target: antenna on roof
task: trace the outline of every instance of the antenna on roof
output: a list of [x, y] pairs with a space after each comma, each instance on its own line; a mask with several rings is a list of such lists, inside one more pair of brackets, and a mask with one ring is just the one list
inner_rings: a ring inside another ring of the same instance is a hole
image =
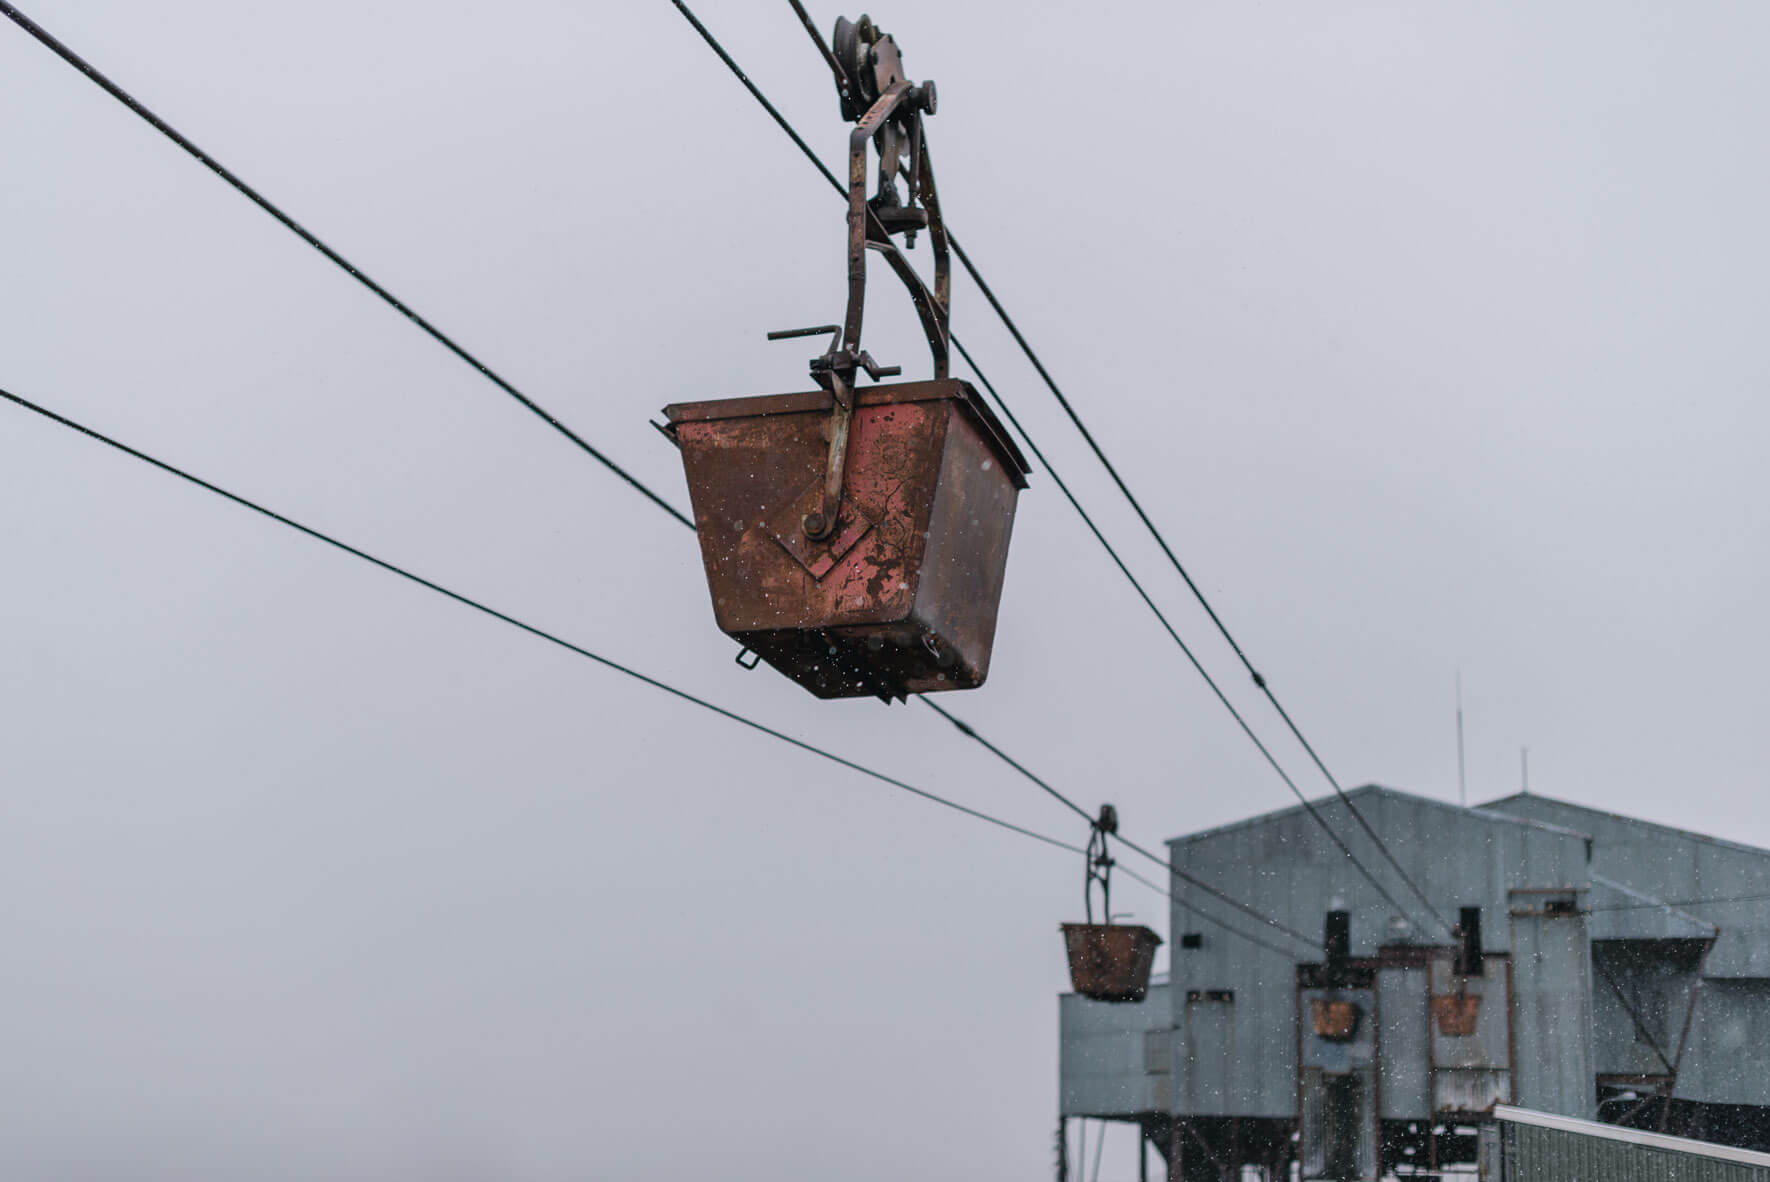
[[1521, 751], [1522, 792], [1528, 794], [1529, 790], [1528, 775], [1528, 746], [1522, 746]]
[[1456, 716], [1457, 738], [1457, 757], [1459, 792], [1459, 802], [1462, 806], [1467, 807], [1464, 749], [1463, 712], [1462, 706], [1460, 668], [1456, 673]]

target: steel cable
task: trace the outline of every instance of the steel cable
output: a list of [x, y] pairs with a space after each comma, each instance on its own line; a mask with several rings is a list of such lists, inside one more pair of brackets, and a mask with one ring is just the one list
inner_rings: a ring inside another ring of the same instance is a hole
[[7, 0], [0, 0], [0, 12], [240, 193], [441, 345], [679, 522], [693, 529], [693, 522], [670, 503], [483, 362], [258, 191], [35, 22]]
[[[1084, 849], [959, 803], [795, 737], [565, 639], [311, 527], [15, 393], [0, 388], [0, 398], [248, 510], [453, 601], [679, 699], [799, 749], [943, 807], [1069, 853], [1085, 855]], [[1194, 908], [1188, 908], [1232, 932], [1256, 943], [1262, 942]], [[1152, 887], [1148, 880], [1132, 873], [1132, 877]]]
[[0, 388], [0, 397], [142, 462], [399, 577], [633, 679], [768, 736], [929, 801], [1059, 849], [1083, 855], [1082, 848], [1017, 825], [927, 791], [747, 717], [523, 621], [257, 503], [12, 392]]
[[[1158, 544], [1248, 671], [1255, 682], [1278, 712], [1295, 738], [1300, 743], [1359, 825], [1409, 888], [1419, 899], [1433, 919], [1448, 933], [1452, 931], [1452, 925], [1441, 915], [1418, 885], [1392, 854], [1383, 840], [1376, 832], [1304, 737], [1268, 687], [1263, 676], [1256, 671], [1241, 648], [1172, 550], [1167, 542], [1122, 478], [1072, 405], [1055, 382], [1001, 303], [949, 228], [948, 239], [954, 253], [1037, 371], [1139, 517], [1155, 538]], [[840, 193], [846, 194], [847, 190], [793, 126], [752, 80], [742, 68], [691, 10], [683, 0], [671, 0], [671, 2], [733, 74], [819, 171], [830, 185]], [[1404, 915], [1407, 911], [1360, 865], [1360, 871], [1387, 901]], [[982, 379], [982, 375], [964, 348], [956, 334], [950, 334], [952, 342]], [[1305, 798], [1304, 805], [1313, 817], [1325, 826], [1325, 822]], [[1341, 839], [1329, 829], [1329, 833], [1349, 857], [1353, 857]], [[1227, 706], [1227, 700], [1212, 681], [1211, 687]], [[1302, 800], [1302, 794], [1296, 790], [1289, 777], [1285, 776], [1286, 781]], [[1031, 445], [1031, 441], [1024, 428], [1019, 428], [1021, 434]], [[1247, 730], [1246, 724], [1237, 712], [1237, 721]], [[1040, 458], [1049, 472], [1049, 463], [1041, 454]], [[1095, 532], [1104, 545], [1105, 540], [1096, 528]], [[1108, 550], [1117, 562], [1117, 555], [1108, 546]], [[1272, 758], [1261, 744], [1262, 753]], [[1193, 655], [1181, 645], [1190, 659]], [[816, 35], [815, 30], [808, 26], [808, 31]], [[1070, 501], [1075, 504], [1075, 498], [1071, 496]], [[1162, 621], [1166, 628], [1167, 623], [1164, 617]], [[1195, 658], [1192, 664], [1199, 666]]]
[[[50, 33], [37, 24], [8, 0], [0, 0], [0, 13], [3, 13], [16, 24], [187, 153], [307, 244], [355, 279], [367, 289], [520, 404], [547, 423], [681, 524], [693, 530], [695, 528], [693, 521], [678, 510], [654, 490], [576, 433], [224, 165], [216, 158], [197, 145]], [[844, 191], [832, 173], [820, 161], [810, 147], [749, 79], [693, 14], [680, 0], [674, 0], [683, 14], [715, 50], [733, 72], [768, 111], [800, 148], [812, 160], [831, 184], [838, 190]], [[200, 480], [140, 453], [133, 452], [124, 445], [67, 420], [10, 393], [5, 396], [20, 404], [137, 456], [138, 458], [203, 485]], [[579, 650], [558, 638], [529, 627], [519, 621], [501, 615], [492, 610], [438, 586], [426, 582], [409, 573], [389, 565], [387, 568], [512, 624], [572, 649], [592, 659], [603, 661], [604, 659], [587, 651]], [[379, 560], [205, 483], [203, 486], [316, 537], [347, 550], [371, 562], [385, 566]], [[878, 776], [880, 774], [736, 715], [729, 715], [733, 719], [766, 731], [794, 744], [843, 763], [863, 773]], [[999, 397], [955, 336], [952, 341], [1000, 404]], [[992, 744], [984, 744], [1022, 773], [1039, 782], [1031, 773]], [[657, 682], [658, 686], [724, 714], [724, 709]], [[1083, 852], [1080, 848], [1025, 831], [1029, 835], [1076, 852]], [[606, 661], [604, 663], [643, 680], [648, 680], [641, 674]], [[962, 811], [970, 811], [954, 803], [935, 796], [928, 797]], [[921, 790], [887, 779], [887, 781], [907, 790], [920, 793]], [[1080, 512], [1080, 506], [1064, 485], [1065, 494]], [[1276, 923], [1255, 911], [1250, 913], [1267, 923]], [[981, 814], [973, 814], [998, 824], [1009, 824]], [[964, 725], [946, 711], [940, 711], [962, 728]], [[1018, 422], [1015, 425], [1030, 444], [1032, 442]], [[1094, 530], [1104, 545], [1105, 541], [1097, 529]], [[1146, 856], [1153, 856], [1139, 849]], [[1094, 524], [1089, 520], [1090, 528]], [[1214, 682], [1211, 688], [1216, 689]], [[1088, 814], [1082, 813], [1085, 819]]]

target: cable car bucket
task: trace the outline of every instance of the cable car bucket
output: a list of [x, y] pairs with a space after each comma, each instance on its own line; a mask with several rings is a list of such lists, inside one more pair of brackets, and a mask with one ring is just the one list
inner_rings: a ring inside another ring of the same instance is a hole
[[[1110, 908], [1110, 873], [1115, 862], [1106, 849], [1108, 835], [1118, 832], [1115, 807], [1106, 803], [1093, 824], [1085, 856], [1087, 877], [1084, 888], [1086, 924], [1062, 924], [1074, 992], [1104, 1002], [1140, 1002], [1145, 998], [1156, 949], [1163, 943], [1159, 936], [1146, 926], [1113, 924]], [[1103, 923], [1094, 924], [1091, 904], [1093, 888], [1098, 884], [1102, 895]]]
[[[857, 24], [839, 18], [829, 59], [850, 133], [847, 235], [848, 293], [844, 323], [769, 333], [771, 341], [830, 334], [829, 347], [810, 362], [813, 391], [670, 405], [666, 432], [681, 450], [717, 624], [760, 658], [820, 697], [877, 696], [888, 701], [916, 693], [977, 687], [987, 675], [1018, 492], [1026, 486], [1028, 463], [970, 384], [949, 377], [950, 252], [922, 122], [936, 110], [935, 84], [907, 81], [895, 42], [863, 16]], [[880, 254], [909, 291], [933, 357], [933, 379], [858, 387], [861, 373], [873, 381], [900, 375], [900, 367], [880, 365], [861, 347], [868, 251]], [[908, 248], [925, 229], [935, 258], [932, 287], [915, 270], [892, 237], [902, 235]], [[878, 189], [868, 198], [869, 144], [879, 160]]]

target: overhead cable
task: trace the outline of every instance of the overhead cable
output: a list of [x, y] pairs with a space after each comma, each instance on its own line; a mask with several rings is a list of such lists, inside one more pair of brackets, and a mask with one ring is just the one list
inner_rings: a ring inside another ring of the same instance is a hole
[[1084, 855], [1082, 848], [1020, 826], [940, 796], [757, 721], [562, 638], [297, 521], [12, 392], [0, 388], [0, 397], [149, 465], [363, 561], [616, 672], [758, 732], [936, 804], [1059, 849]]
[[144, 104], [35, 22], [7, 0], [0, 0], [0, 12], [264, 211], [477, 372], [679, 522], [693, 528], [689, 518], [602, 451], [589, 442], [368, 275], [212, 156], [147, 108]]
[[[1320, 941], [1282, 923], [1240, 900], [1174, 866], [1170, 861], [1115, 833], [1116, 840], [1133, 851], [1169, 871], [1170, 875], [1188, 885], [1285, 934], [1314, 947], [1320, 947]], [[1073, 801], [980, 734], [976, 729], [963, 722], [930, 698], [923, 696], [923, 702], [949, 721], [963, 733], [980, 743], [1031, 781], [1086, 820], [1091, 820], [1090, 815]]]
[[[1295, 738], [1304, 748], [1358, 824], [1409, 888], [1419, 899], [1433, 919], [1447, 932], [1452, 931], [1452, 926], [1436, 908], [1415, 881], [1401, 865], [1355, 804], [1304, 737], [1268, 687], [1264, 677], [1255, 670], [1243, 651], [1177, 557], [1152, 520], [1112, 464], [1099, 444], [1030, 346], [1026, 339], [949, 228], [948, 239], [954, 252], [983, 295], [1005, 325], [1071, 420], [1155, 539], [1158, 544], [1248, 671], [1255, 682], [1278, 712]], [[670, 0], [695, 30], [777, 124], [794, 142], [825, 178], [828, 183], [841, 194], [847, 192], [835, 175], [796, 130], [692, 11], [683, 0]], [[1407, 913], [1374, 878], [1369, 878], [1379, 893], [1402, 913]], [[951, 334], [952, 343], [970, 361], [956, 334]], [[796, 0], [790, 0], [804, 23], [804, 14]], [[807, 27], [822, 47], [822, 39], [807, 21]], [[1312, 815], [1320, 820], [1319, 814], [1305, 802]], [[1334, 835], [1335, 842], [1345, 848], [1338, 836]], [[1021, 434], [1030, 441], [1022, 427]], [[1048, 470], [1050, 464], [1041, 457]]]
[[[573, 431], [545, 409], [469, 352], [437, 327], [294, 219], [223, 164], [153, 112], [128, 92], [106, 76], [66, 45], [37, 24], [8, 0], [0, 0], [0, 12], [107, 92], [106, 92], [202, 164], [310, 246], [349, 274], [367, 289], [495, 385], [590, 455], [674, 519], [692, 530], [695, 527], [690, 519], [647, 485], [614, 461], [606, 454]], [[721, 47], [687, 7], [676, 0], [677, 6], [739, 78], [807, 155], [818, 166], [829, 182], [841, 191], [841, 186], [806, 143]], [[736, 715], [732, 715], [718, 707], [663, 684], [657, 686], [721, 713], [726, 713], [735, 720], [765, 730], [768, 733], [837, 761], [869, 775], [879, 776], [872, 771]], [[125, 446], [67, 420], [62, 420], [53, 413], [10, 394], [5, 396], [22, 405], [57, 419], [57, 421], [86, 432], [103, 441], [128, 451]], [[505, 621], [567, 647], [573, 647], [567, 642], [529, 627], [516, 620], [500, 615], [488, 608], [469, 600], [461, 599], [469, 605], [498, 616]], [[314, 536], [340, 547], [351, 550], [343, 544], [308, 530], [299, 524], [279, 517], [277, 519], [304, 532], [314, 533]], [[1017, 831], [1076, 852], [1082, 852], [1080, 849], [1009, 825]], [[989, 387], [986, 379], [955, 336], [954, 342], [981, 380]], [[209, 485], [211, 490], [267, 514], [277, 517], [268, 511]], [[970, 813], [969, 809], [929, 794], [930, 799]], [[1024, 772], [1025, 769], [992, 745], [991, 750]], [[447, 596], [462, 598], [445, 589], [428, 583], [423, 584]], [[606, 661], [612, 667], [649, 681], [636, 672]], [[388, 569], [423, 583], [417, 576], [390, 566]], [[922, 791], [888, 778], [886, 780], [910, 791], [920, 793]], [[352, 549], [351, 552], [371, 562], [381, 564], [379, 560]], [[202, 481], [167, 466], [167, 470], [199, 483]], [[572, 649], [592, 659], [601, 661], [603, 658], [587, 651]], [[998, 824], [1007, 825], [1008, 823], [976, 813], [972, 814]], [[157, 465], [160, 463], [150, 457], [131, 451], [140, 458]], [[1065, 495], [1070, 497], [1071, 502], [1080, 510], [1080, 506], [1064, 486]], [[1031, 440], [1019, 424], [1015, 424], [1031, 445]], [[961, 251], [962, 260], [968, 269], [972, 269], [968, 259], [965, 260]], [[995, 394], [993, 387], [988, 388], [1000, 404], [1000, 396]], [[1104, 545], [1105, 539], [1096, 528], [1095, 532]], [[1383, 891], [1373, 878], [1373, 884], [1378, 886], [1379, 891]], [[1327, 830], [1338, 841], [1331, 829]], [[1094, 528], [1091, 520], [1089, 520], [1090, 528]], [[1147, 851], [1138, 850], [1148, 856]], [[1214, 682], [1211, 687], [1216, 690]], [[1142, 588], [1137, 586], [1141, 594]], [[1154, 608], [1153, 601], [1149, 605]], [[1346, 851], [1350, 858], [1350, 851]], [[1124, 572], [1129, 576], [1128, 570]], [[1246, 730], [1245, 722], [1242, 724]], [[1148, 601], [1147, 595], [1143, 596]]]
[[[1405, 915], [1410, 910], [1402, 905], [1362, 863], [1285, 772], [1268, 749], [1206, 671], [1117, 553], [1068, 487], [1056, 474], [1048, 460], [984, 375], [956, 334], [951, 334], [952, 343], [977, 375], [995, 402], [1029, 446], [1068, 500], [1077, 511], [1124, 575], [1129, 580], [1195, 669], [1245, 733], [1252, 741], [1317, 823], [1321, 826], [1343, 853], [1389, 904]], [[672, 3], [733, 74], [839, 194], [847, 191], [791, 123], [767, 97], [717, 39], [698, 18], [683, 0], [671, 0]], [[1443, 922], [1428, 902], [1426, 907], [1438, 921]], [[975, 733], [961, 726], [975, 739]], [[1083, 819], [1089, 819], [1086, 813], [1082, 812]]]
[[[0, 0], [0, 12], [166, 137], [297, 236], [513, 398], [579, 446], [681, 524], [694, 529], [694, 522], [644, 483], [520, 391], [409, 306], [211, 155], [8, 1]], [[810, 149], [770, 105], [769, 109], [807, 153]], [[720, 54], [748, 85], [748, 80], [721, 48]], [[716, 45], [687, 9], [682, 11]], [[767, 100], [752, 86], [752, 92], [767, 106]]]
[[[948, 799], [795, 737], [576, 644], [408, 570], [195, 475], [15, 393], [0, 388], [0, 398], [105, 445], [132, 458], [417, 585], [644, 684], [782, 742], [930, 802], [1057, 849], [1085, 855], [1085, 849]], [[1183, 907], [1252, 942], [1264, 942], [1182, 902]], [[1169, 897], [1172, 893], [1127, 870], [1133, 878]]]
[[[976, 375], [993, 403], [1020, 435], [1052, 481], [1060, 490], [1196, 671], [1246, 736], [1299, 801], [1306, 812], [1333, 842], [1342, 854], [1382, 898], [1403, 915], [1409, 913], [1353, 852], [1311, 801], [1307, 798], [1239, 711], [1229, 700], [1117, 552], [965, 348], [955, 340], [955, 346]], [[999, 751], [999, 756], [1030, 777], [1031, 773]], [[960, 726], [961, 730], [981, 742], [985, 742], [971, 728]]]

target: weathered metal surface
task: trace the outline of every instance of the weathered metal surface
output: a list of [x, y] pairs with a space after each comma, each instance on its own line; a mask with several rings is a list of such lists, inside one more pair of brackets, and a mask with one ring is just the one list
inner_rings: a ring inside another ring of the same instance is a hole
[[1770, 980], [1704, 979], [1698, 998], [1696, 1016], [1680, 1067], [1677, 1096], [1722, 1104], [1770, 1105], [1770, 1070], [1766, 1069], [1765, 1056], [1770, 1047]]
[[[1533, 794], [1520, 794], [1490, 803], [1485, 808], [1574, 828], [1594, 837], [1592, 873], [1671, 904], [1721, 929], [1704, 974], [1710, 978], [1770, 978], [1770, 903], [1761, 896], [1770, 895], [1770, 851]], [[1595, 912], [1592, 919], [1594, 938], [1606, 938], [1628, 912]], [[1733, 898], [1741, 895], [1758, 897], [1729, 902], [1690, 904], [1688, 900]]]
[[1136, 1003], [1102, 1003], [1072, 992], [1059, 998], [1059, 1113], [1064, 1116], [1115, 1117], [1168, 1112], [1172, 1104], [1170, 1063], [1174, 1012], [1165, 980], [1151, 981], [1144, 1001]]
[[[1440, 944], [1448, 954], [1449, 937], [1430, 926], [1419, 906], [1404, 923], [1301, 808], [1292, 808], [1176, 840], [1168, 845], [1175, 865], [1295, 930], [1320, 932], [1324, 911], [1332, 907], [1351, 911], [1351, 956], [1376, 961], [1398, 946]], [[1348, 793], [1391, 850], [1447, 917], [1455, 919], [1461, 906], [1480, 906], [1488, 920], [1482, 930], [1485, 950], [1503, 963], [1510, 944], [1506, 921], [1508, 888], [1586, 881], [1586, 838], [1574, 831], [1369, 786]], [[1237, 938], [1194, 915], [1194, 908], [1251, 930], [1260, 928], [1185, 882], [1173, 884], [1171, 974], [1178, 990], [1233, 990], [1237, 1061], [1202, 1068], [1222, 1075], [1202, 1082], [1198, 1093], [1226, 1097], [1222, 1115], [1295, 1119], [1299, 1022], [1295, 1007], [1293, 965], [1321, 958], [1321, 952], [1272, 930], [1259, 931], [1266, 941], [1297, 948], [1292, 958]], [[1358, 833], [1343, 801], [1331, 799], [1315, 802], [1326, 822], [1345, 835]], [[1417, 1039], [1423, 1065], [1429, 1019], [1424, 991], [1417, 996]], [[1199, 934], [1198, 948], [1181, 946], [1186, 933]], [[1504, 1048], [1505, 1022], [1491, 1023]], [[1423, 1119], [1430, 1110], [1422, 1106], [1404, 1116]], [[1177, 1096], [1183, 1068], [1176, 1066]]]
[[1353, 1001], [1345, 999], [1317, 997], [1310, 1000], [1310, 1011], [1313, 1033], [1317, 1038], [1334, 1042], [1351, 1042], [1359, 1030], [1363, 1013]]
[[1380, 968], [1377, 975], [1378, 1043], [1381, 1118], [1424, 1121], [1431, 1112], [1431, 1078], [1427, 1041], [1430, 1021], [1427, 1010], [1428, 987], [1426, 969], [1422, 966], [1397, 966]]
[[1297, 1096], [1303, 1179], [1353, 1179], [1374, 1177], [1377, 1171], [1377, 994], [1373, 988], [1304, 988], [1298, 989], [1298, 1015], [1303, 1028], [1300, 1040]]
[[1514, 1037], [1520, 1050], [1515, 1062], [1514, 1095], [1517, 1104], [1586, 1119], [1595, 1113], [1596, 1095], [1592, 1053], [1592, 986], [1588, 938], [1577, 890], [1554, 894], [1517, 890], [1511, 892], [1510, 925], [1514, 960], [1527, 979], [1519, 981], [1513, 1001]]
[[1482, 998], [1478, 995], [1458, 994], [1432, 995], [1430, 1002], [1430, 1007], [1437, 1030], [1441, 1036], [1464, 1037], [1474, 1034], [1479, 1018]]
[[1483, 1182], [1770, 1182], [1770, 1155], [1516, 1108], [1498, 1109], [1498, 1152], [1485, 1152]]
[[831, 394], [821, 392], [673, 405], [665, 409], [682, 454], [718, 627], [820, 697], [891, 696], [979, 686], [987, 676], [1017, 494], [1025, 484], [1026, 464], [995, 419], [966, 383], [950, 380], [880, 386], [857, 393], [843, 498], [834, 528], [822, 542], [806, 537], [801, 520], [822, 494]]
[[[1697, 974], [1701, 986], [1687, 991], [1670, 978], [1689, 974], [1687, 948], [1712, 937], [1711, 910], [1770, 920], [1770, 905], [1760, 901], [1680, 910], [1642, 892], [1638, 883], [1672, 865], [1713, 884], [1721, 866], [1741, 875], [1770, 854], [1707, 839], [1594, 812], [1596, 841], [1582, 830], [1581, 810], [1511, 804], [1469, 809], [1369, 786], [1349, 795], [1441, 913], [1454, 920], [1465, 907], [1481, 908], [1482, 968], [1458, 981], [1456, 942], [1420, 921], [1423, 909], [1402, 922], [1301, 809], [1283, 810], [1169, 842], [1174, 865], [1296, 930], [1318, 932], [1328, 909], [1351, 912], [1348, 969], [1370, 970], [1376, 984], [1377, 1109], [1384, 1121], [1446, 1127], [1416, 1149], [1416, 1163], [1468, 1161], [1476, 1138], [1455, 1129], [1484, 1122], [1494, 1101], [1527, 1102], [1577, 1115], [1592, 1112], [1601, 1081], [1612, 1096], [1656, 1094], [1672, 1081], [1650, 1052], [1626, 1061], [1606, 1057], [1593, 1035], [1636, 1038], [1621, 1006], [1608, 1013], [1594, 959], [1615, 974], [1679, 1067], [1671, 1126], [1751, 1137], [1770, 1125], [1741, 1106], [1770, 1104], [1770, 978]], [[1298, 940], [1291, 956], [1262, 944], [1290, 945], [1291, 937], [1227, 910], [1213, 897], [1177, 880], [1173, 887], [1171, 991], [1175, 1030], [1170, 1072], [1173, 1117], [1195, 1130], [1207, 1123], [1270, 1120], [1293, 1128], [1299, 1112], [1298, 1077], [1311, 1070], [1302, 1047], [1313, 1021], [1297, 994], [1298, 965], [1323, 960], [1322, 950]], [[1441, 1031], [1430, 1010], [1431, 996], [1479, 996], [1469, 1034]], [[1357, 833], [1342, 801], [1316, 803], [1338, 832]], [[1640, 944], [1645, 955], [1635, 964], [1604, 950], [1617, 940]], [[1198, 912], [1260, 935], [1262, 945], [1236, 938]], [[1396, 1125], [1381, 1128], [1393, 1165]], [[1606, 835], [1625, 844], [1622, 856], [1606, 850]], [[1611, 882], [1595, 880], [1593, 865], [1607, 865]], [[1612, 1119], [1629, 1109], [1619, 1102], [1602, 1110]], [[1753, 953], [1731, 967], [1751, 969]]]
[[1064, 924], [1062, 926], [1073, 989], [1078, 993], [1095, 1000], [1110, 1002], [1137, 1002], [1144, 1000], [1156, 949], [1163, 943], [1157, 934], [1145, 926], [1113, 924]]
[[[1428, 983], [1434, 1019], [1428, 1034], [1433, 1083], [1433, 1113], [1438, 1114], [1480, 1114], [1512, 1099], [1511, 960], [1507, 955], [1485, 954], [1478, 973], [1460, 974], [1455, 971], [1458, 959], [1450, 948], [1436, 952], [1430, 959]], [[1452, 1020], [1448, 1024], [1439, 1020], [1439, 1011], [1447, 1011]]]
[[[935, 85], [908, 81], [896, 42], [867, 19], [838, 21], [833, 46], [825, 46], [801, 6], [798, 14], [831, 69], [850, 130], [847, 237], [848, 301], [842, 325], [769, 333], [774, 340], [832, 333], [828, 348], [809, 364], [818, 392], [666, 408], [687, 469], [706, 569], [720, 627], [819, 697], [877, 696], [888, 700], [912, 693], [976, 687], [987, 675], [1014, 507], [1028, 467], [993, 416], [965, 383], [949, 380], [950, 242], [943, 223], [922, 119], [936, 110]], [[857, 391], [861, 371], [876, 381], [902, 371], [876, 362], [861, 345], [869, 251], [880, 252], [910, 293], [930, 348], [935, 381]], [[910, 243], [925, 228], [935, 261], [932, 286], [910, 265], [892, 236]], [[878, 156], [878, 191], [867, 197], [870, 153]]]
[[1175, 990], [1170, 995], [1176, 1004], [1179, 1035], [1176, 1045], [1178, 1080], [1176, 1099], [1181, 1103], [1176, 1111], [1191, 1116], [1233, 1115], [1235, 1099], [1225, 1086], [1241, 1056], [1238, 1051], [1235, 993], [1227, 990]]

